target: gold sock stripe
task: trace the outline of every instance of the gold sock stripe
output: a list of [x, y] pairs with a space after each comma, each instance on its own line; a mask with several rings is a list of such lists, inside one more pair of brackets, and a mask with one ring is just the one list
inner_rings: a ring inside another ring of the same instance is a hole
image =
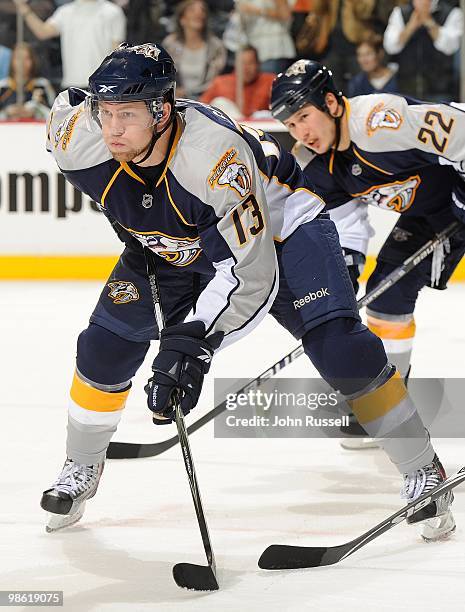
[[416, 329], [415, 321], [413, 320], [406, 322], [400, 322], [383, 320], [369, 316], [367, 318], [367, 325], [369, 329], [381, 339], [405, 339], [414, 338]]
[[397, 371], [385, 384], [370, 393], [348, 402], [351, 407], [360, 424], [368, 423], [382, 417], [398, 405], [407, 395], [407, 390], [403, 380]]
[[79, 406], [87, 410], [98, 412], [111, 412], [123, 409], [129, 393], [129, 389], [125, 391], [111, 393], [99, 390], [81, 380], [75, 372], [70, 393], [71, 399]]

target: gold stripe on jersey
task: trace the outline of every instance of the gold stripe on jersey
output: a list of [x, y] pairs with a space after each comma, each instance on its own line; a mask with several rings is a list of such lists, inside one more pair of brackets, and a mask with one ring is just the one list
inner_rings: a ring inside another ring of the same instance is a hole
[[385, 384], [373, 391], [348, 402], [352, 410], [360, 424], [368, 423], [384, 416], [399, 405], [407, 396], [407, 390], [403, 380], [397, 371]]
[[345, 108], [345, 112], [347, 113], [347, 121], [350, 117], [351, 113], [351, 107], [349, 99], [344, 96], [343, 95], [343, 100]]
[[84, 409], [97, 412], [111, 412], [123, 409], [129, 393], [129, 389], [125, 391], [110, 393], [95, 388], [81, 380], [75, 371], [70, 393], [71, 398], [77, 405]]
[[145, 186], [146, 184], [144, 180], [140, 177], [131, 169], [127, 163], [128, 162], [120, 162], [120, 164], [126, 173], [133, 178], [144, 185]]
[[413, 319], [407, 322], [382, 320], [371, 316], [367, 317], [368, 328], [380, 338], [383, 339], [407, 339], [415, 337], [416, 326]]
[[335, 153], [335, 149], [332, 149], [331, 152], [330, 156], [328, 169], [330, 174], [332, 175], [333, 173], [334, 165]]
[[386, 171], [365, 159], [356, 149], [354, 145], [353, 144], [352, 149], [355, 155], [365, 164], [382, 173], [389, 176], [392, 176], [393, 174], [392, 172]]
[[177, 115], [176, 133], [171, 149], [169, 153], [168, 158], [163, 171], [158, 181], [157, 182], [156, 187], [158, 187], [164, 179], [167, 172], [168, 168], [175, 153], [181, 136], [183, 131], [183, 124], [181, 118]]
[[118, 176], [121, 172], [122, 172], [123, 168], [121, 164], [120, 167], [117, 169], [107, 185], [102, 195], [100, 203], [102, 207], [105, 207], [105, 199], [110, 189]]
[[[349, 100], [344, 96], [343, 97], [343, 102], [345, 109], [344, 113], [345, 112], [347, 117], [346, 120], [348, 121], [350, 117], [351, 113], [351, 108]], [[334, 168], [335, 153], [335, 149], [331, 149], [331, 152], [328, 167], [329, 172], [332, 176]], [[341, 118], [342, 120], [342, 116], [341, 114]]]
[[175, 204], [171, 194], [167, 178], [165, 175], [165, 184], [168, 197], [171, 204], [177, 214], [183, 223], [188, 226], [195, 227], [197, 226], [194, 224], [189, 223], [184, 217], [178, 208]]
[[270, 180], [274, 179], [276, 183], [280, 186], [285, 188], [290, 191], [294, 193], [301, 191], [305, 192], [316, 198], [321, 202], [326, 205], [326, 204], [322, 198], [317, 194], [309, 189], [305, 187], [298, 187], [294, 189], [287, 184], [280, 181], [276, 175], [273, 175]]

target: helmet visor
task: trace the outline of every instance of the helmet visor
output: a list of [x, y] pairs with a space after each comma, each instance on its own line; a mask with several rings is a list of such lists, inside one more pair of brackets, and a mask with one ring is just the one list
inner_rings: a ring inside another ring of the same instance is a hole
[[155, 126], [159, 117], [159, 111], [158, 107], [161, 102], [161, 112], [163, 107], [161, 100], [120, 101], [116, 102], [100, 100], [94, 96], [87, 96], [85, 103], [85, 111], [87, 126], [93, 132], [97, 132], [104, 128], [110, 128], [123, 131], [129, 128], [133, 129], [144, 130]]

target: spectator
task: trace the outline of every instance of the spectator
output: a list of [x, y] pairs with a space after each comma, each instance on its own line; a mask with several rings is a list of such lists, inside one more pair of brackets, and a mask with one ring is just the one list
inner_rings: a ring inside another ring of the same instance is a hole
[[[47, 79], [37, 76], [37, 57], [28, 43], [17, 44], [13, 52], [9, 76], [0, 82], [0, 118], [12, 120], [25, 119], [46, 119], [55, 97], [55, 93], [50, 83]], [[21, 80], [24, 84], [24, 104], [19, 105], [17, 101], [17, 85]], [[21, 78], [18, 77], [21, 71]]]
[[176, 9], [176, 30], [164, 39], [162, 44], [173, 58], [178, 70], [178, 93], [179, 97], [198, 98], [208, 86], [214, 77], [221, 73], [225, 65], [226, 59], [226, 51], [220, 39], [210, 33], [208, 26], [208, 4], [203, 0], [183, 0]]
[[295, 0], [295, 1], [292, 7], [292, 16], [291, 35], [295, 41], [297, 35], [299, 31], [303, 25], [308, 14], [313, 11], [314, 7], [314, 0]]
[[[12, 49], [15, 45], [17, 41], [16, 22], [16, 6], [14, 0], [0, 0], [0, 43]], [[55, 0], [28, 0], [29, 7], [42, 19], [45, 20], [52, 15], [55, 9]], [[30, 43], [34, 42], [34, 50], [38, 51], [37, 41], [34, 35], [26, 29], [24, 33], [24, 41]], [[46, 45], [40, 44], [41, 53]]]
[[453, 55], [459, 49], [463, 32], [463, 15], [460, 8], [452, 6], [449, 2], [437, 0], [414, 0], [406, 6], [393, 8], [384, 37], [384, 49], [391, 55], [396, 55], [399, 63], [398, 84], [401, 93], [434, 100], [449, 100], [458, 98], [458, 82], [454, 76]]
[[[51, 40], [45, 41], [39, 41], [27, 27], [24, 29], [22, 41], [30, 44], [34, 52], [39, 59], [39, 69], [40, 73], [50, 79], [53, 73], [52, 63], [56, 54], [56, 46], [55, 41]], [[0, 44], [7, 46], [11, 52], [17, 42], [17, 33], [16, 29], [17, 23], [16, 6], [14, 0], [0, 0]], [[53, 0], [28, 0], [28, 5], [41, 19], [46, 20], [52, 15], [55, 9], [55, 4]], [[5, 79], [8, 75], [8, 71], [4, 76]]]
[[327, 50], [330, 31], [330, 17], [319, 14], [315, 11], [315, 0], [297, 0], [293, 8], [293, 17], [291, 31], [296, 48], [296, 53], [299, 58], [312, 59], [317, 59], [321, 58], [323, 53]]
[[322, 27], [328, 34], [328, 41], [327, 50], [323, 54], [325, 64], [330, 65], [336, 81], [342, 84], [345, 89], [351, 77], [359, 71], [356, 59], [356, 45], [375, 33], [377, 21], [375, 11], [377, 4], [377, 0], [314, 0], [314, 11], [322, 23]]
[[256, 47], [260, 63], [260, 69], [264, 72], [279, 73], [285, 70], [295, 59], [296, 51], [290, 32], [292, 13], [291, 8], [295, 0], [237, 0], [237, 10], [241, 17], [245, 36], [248, 42]]
[[381, 36], [375, 35], [360, 43], [356, 48], [357, 60], [360, 67], [361, 71], [350, 80], [348, 86], [347, 91], [348, 97], [376, 93], [397, 93], [397, 82], [396, 77], [397, 65], [386, 65], [383, 44], [383, 40]]
[[142, 44], [148, 41], [155, 40], [162, 40], [166, 33], [163, 23], [163, 17], [165, 10], [165, 2], [162, 0], [112, 0], [123, 9], [127, 20], [127, 40], [136, 45]]
[[12, 54], [11, 49], [0, 44], [0, 79], [3, 79], [7, 77], [10, 69], [11, 55]]
[[[260, 72], [257, 50], [250, 45], [241, 50], [240, 59], [242, 63], [243, 79], [243, 107], [241, 111], [236, 104], [236, 93], [237, 81], [235, 72], [216, 77], [200, 99], [203, 102], [217, 106], [235, 118], [252, 116], [259, 111], [268, 111], [269, 108], [271, 85], [276, 75]], [[228, 100], [225, 106], [224, 100]]]
[[35, 35], [41, 40], [60, 36], [63, 71], [62, 87], [77, 86], [86, 87], [89, 76], [98, 66], [106, 55], [110, 53], [112, 49], [124, 40], [126, 32], [126, 22], [124, 14], [121, 8], [108, 0], [75, 0], [61, 6], [45, 21], [41, 20], [24, 0], [15, 0], [16, 8], [23, 16], [27, 25]]

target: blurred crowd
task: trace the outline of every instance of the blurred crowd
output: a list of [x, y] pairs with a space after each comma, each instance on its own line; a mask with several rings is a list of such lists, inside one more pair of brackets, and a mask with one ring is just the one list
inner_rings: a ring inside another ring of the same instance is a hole
[[55, 92], [70, 86], [86, 87], [88, 77], [112, 49], [124, 40], [137, 44], [156, 42], [163, 44], [176, 62], [179, 76], [177, 95], [215, 104], [235, 117], [263, 117], [268, 111], [270, 85], [275, 75], [283, 71], [297, 58], [318, 59], [330, 67], [338, 83], [348, 96], [378, 92], [402, 93], [419, 99], [444, 101], [459, 100], [460, 70], [460, 48], [463, 32], [463, 17], [459, 0], [182, 0], [0, 0], [0, 119], [14, 120], [43, 119], [52, 103]]

